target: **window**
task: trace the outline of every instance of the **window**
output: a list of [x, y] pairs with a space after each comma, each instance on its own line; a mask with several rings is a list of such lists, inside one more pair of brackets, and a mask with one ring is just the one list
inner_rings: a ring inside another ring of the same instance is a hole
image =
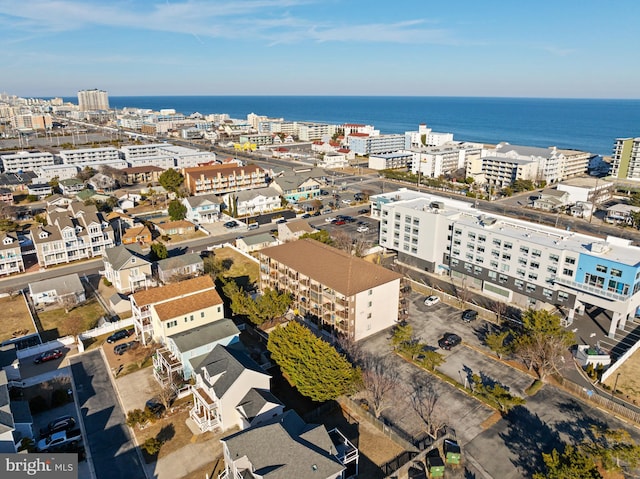
[[481, 234], [478, 238], [478, 241], [481, 242], [486, 242], [486, 236], [482, 235]]
[[467, 249], [472, 250], [472, 252], [475, 248], [474, 244], [472, 243], [467, 243]]
[[203, 310], [200, 314], [200, 317], [203, 318], [204, 318], [205, 314]]
[[451, 259], [451, 265], [453, 266], [457, 266], [459, 264], [459, 260], [455, 259]]
[[511, 255], [506, 253], [503, 253], [502, 258], [502, 259], [507, 261], [511, 260]]
[[454, 239], [453, 243], [455, 244], [453, 245], [459, 246], [461, 243], [462, 242], [458, 239]]
[[493, 245], [498, 246], [498, 248], [501, 244], [501, 240], [497, 239], [493, 239], [493, 242], [492, 240]]
[[563, 275], [568, 276], [573, 276], [574, 271], [573, 270], [568, 268], [564, 268], [563, 271]]
[[539, 269], [540, 265], [538, 262], [533, 261], [530, 263], [530, 267], [534, 269]]
[[504, 248], [507, 249], [512, 249], [513, 245], [511, 244], [513, 243], [507, 242], [504, 243]]
[[537, 257], [541, 257], [542, 252], [541, 250], [533, 249], [532, 252], [532, 256]]
[[608, 269], [607, 267], [603, 265], [597, 264], [596, 267], [596, 272], [603, 273], [607, 274]]
[[525, 266], [527, 265], [527, 261], [526, 258], [518, 258], [518, 263], [523, 266]]
[[367, 315], [367, 319], [371, 319], [372, 315], [372, 313], [368, 313]]
[[617, 269], [612, 268], [611, 271], [611, 276], [617, 277], [621, 277], [622, 275], [622, 271]]
[[483, 264], [484, 260], [484, 258], [480, 256], [476, 256], [476, 262], [482, 264]]
[[548, 268], [547, 266], [547, 271], [553, 274], [557, 274], [557, 268], [553, 266], [549, 266]]
[[526, 271], [523, 269], [519, 268], [516, 270], [516, 274], [521, 277], [525, 277]]
[[531, 284], [527, 283], [526, 287], [526, 291], [529, 293], [532, 293], [536, 291], [536, 286]]
[[553, 292], [551, 290], [544, 288], [543, 289], [543, 295], [549, 300], [551, 300], [553, 296]]
[[482, 246], [478, 246], [476, 250], [478, 252], [483, 253], [485, 252], [485, 248]]
[[508, 281], [508, 277], [506, 275], [500, 274], [499, 277], [499, 282], [502, 283], [506, 283]]
[[493, 280], [495, 281], [497, 278], [497, 273], [493, 271], [489, 271], [488, 273], [488, 277]]
[[491, 253], [493, 257], [498, 258], [500, 257], [500, 255], [499, 251], [495, 250], [492, 250]]
[[373, 294], [373, 290], [371, 288], [368, 292], [368, 295], [372, 295]]
[[470, 272], [472, 271], [472, 264], [468, 263], [465, 263], [464, 267], [466, 268], [464, 269]]
[[475, 274], [479, 274], [482, 273], [483, 270], [484, 269], [478, 266], [475, 266], [474, 268], [474, 272]]
[[462, 230], [458, 229], [457, 229], [455, 230], [454, 231], [454, 235], [460, 235], [462, 234]]
[[468, 238], [472, 240], [475, 240], [476, 238], [476, 234], [472, 232], [469, 232], [468, 234]]
[[504, 272], [508, 272], [510, 270], [510, 266], [507, 264], [501, 264], [500, 270]]
[[568, 257], [564, 259], [566, 264], [574, 265], [576, 261], [576, 259], [571, 257]]
[[559, 260], [559, 256], [555, 254], [548, 255], [551, 262], [557, 263]]
[[569, 297], [568, 293], [562, 291], [558, 291], [557, 295], [558, 301], [563, 302], [564, 302], [568, 301]]
[[524, 254], [528, 254], [529, 252], [529, 248], [525, 246], [521, 246], [519, 249], [520, 252]]
[[490, 261], [490, 264], [491, 268], [496, 269], [497, 269], [499, 264], [498, 263], [497, 261]]
[[369, 301], [368, 303], [368, 307], [371, 308], [372, 306], [372, 301]]
[[629, 292], [629, 285], [625, 284], [626, 283], [618, 282], [613, 280], [609, 280], [607, 291], [608, 289], [608, 291], [623, 295], [627, 295]]
[[167, 328], [177, 327], [177, 320], [174, 320], [167, 323]]
[[458, 249], [453, 249], [452, 254], [456, 256], [459, 256], [460, 254], [460, 250]]
[[591, 286], [597, 287], [599, 288], [603, 288], [605, 279], [603, 277], [587, 273], [585, 276], [585, 283]]
[[530, 272], [529, 271], [528, 278], [529, 279], [535, 281], [538, 279], [538, 275], [534, 273]]
[[471, 260], [469, 261], [473, 260], [473, 254], [471, 253], [467, 253], [465, 257], [467, 258], [465, 259]]
[[524, 282], [520, 280], [515, 280], [514, 283], [517, 288], [522, 290], [524, 286]]
[[194, 315], [190, 315], [190, 321], [193, 321], [194, 319]]

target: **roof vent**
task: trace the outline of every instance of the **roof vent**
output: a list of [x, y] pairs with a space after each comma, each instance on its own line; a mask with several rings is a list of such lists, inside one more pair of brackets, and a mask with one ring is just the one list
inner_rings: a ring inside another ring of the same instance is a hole
[[590, 248], [591, 252], [596, 253], [606, 253], [610, 249], [608, 244], [605, 242], [592, 242]]

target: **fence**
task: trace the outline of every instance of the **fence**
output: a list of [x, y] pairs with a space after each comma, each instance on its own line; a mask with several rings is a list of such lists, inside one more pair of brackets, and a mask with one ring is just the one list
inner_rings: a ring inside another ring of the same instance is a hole
[[75, 344], [76, 340], [74, 336], [68, 336], [40, 344], [30, 347], [18, 350], [16, 352], [18, 359], [22, 359], [26, 357], [35, 355], [49, 350], [61, 348], [66, 347], [72, 344]]
[[623, 404], [621, 404], [601, 395], [596, 391], [582, 387], [570, 381], [564, 381], [560, 387], [572, 393], [577, 395], [582, 399], [595, 404], [612, 412], [620, 416], [630, 420], [637, 424], [640, 424], [640, 413], [631, 409]]
[[637, 342], [623, 354], [612, 364], [602, 373], [601, 382], [603, 383], [632, 355], [640, 348], [640, 340]]
[[80, 341], [91, 338], [114, 332], [116, 331], [133, 325], [133, 317], [132, 317], [115, 322], [107, 322], [100, 326], [84, 332], [79, 334], [78, 337]]

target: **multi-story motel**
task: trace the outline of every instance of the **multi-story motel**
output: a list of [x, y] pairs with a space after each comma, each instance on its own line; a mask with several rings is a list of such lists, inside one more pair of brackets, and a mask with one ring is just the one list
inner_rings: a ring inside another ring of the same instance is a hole
[[401, 275], [337, 249], [310, 239], [302, 239], [296, 241], [264, 249], [258, 252], [260, 263], [260, 289], [270, 288], [291, 293], [293, 297], [292, 308], [298, 316], [328, 335], [343, 335], [355, 341], [365, 338], [391, 326], [398, 320]]
[[372, 136], [365, 133], [353, 133], [347, 137], [348, 146], [356, 155], [366, 155], [388, 153], [405, 149], [405, 134], [388, 134]]
[[412, 158], [409, 163], [413, 174], [419, 174], [425, 177], [437, 178], [446, 173], [452, 173], [459, 169], [464, 168], [467, 162], [471, 162], [474, 158], [480, 158], [482, 149], [481, 145], [463, 142], [451, 142], [438, 146], [415, 149], [411, 149]]
[[307, 122], [297, 122], [297, 134], [300, 141], [311, 141], [321, 139], [324, 137], [330, 137], [335, 131], [335, 126], [326, 124]]
[[68, 205], [66, 210], [54, 207], [47, 209], [47, 225], [43, 225], [32, 231], [33, 242], [35, 247], [39, 265], [45, 267], [91, 257], [101, 257], [106, 248], [114, 246], [114, 231], [94, 205], [85, 205], [77, 200]]
[[419, 128], [418, 131], [405, 132], [406, 142], [405, 148], [409, 149], [440, 146], [453, 141], [453, 133], [447, 133], [433, 132], [431, 128], [428, 128], [426, 124], [419, 124]]
[[64, 164], [79, 166], [80, 167], [101, 165], [103, 164], [118, 165], [113, 167], [120, 168], [124, 168], [128, 166], [126, 162], [120, 159], [119, 152], [116, 148], [110, 147], [104, 147], [100, 148], [93, 148], [66, 150], [60, 150], [59, 155]]
[[413, 160], [414, 154], [408, 151], [397, 151], [392, 153], [374, 154], [370, 155], [368, 161], [368, 167], [375, 170], [394, 169], [405, 169], [411, 165]]
[[0, 155], [0, 159], [2, 163], [2, 171], [6, 173], [25, 171], [34, 171], [37, 167], [54, 165], [54, 158], [52, 154], [47, 152], [37, 152], [21, 151], [13, 154]]
[[614, 146], [611, 165], [611, 175], [615, 178], [636, 180], [640, 180], [640, 137], [634, 138], [620, 138], [616, 140]]
[[76, 177], [79, 169], [74, 165], [52, 164], [48, 166], [39, 166], [34, 168], [34, 172], [37, 176], [36, 182], [47, 183], [54, 178], [61, 180], [71, 179]]
[[218, 194], [239, 191], [245, 189], [265, 187], [266, 183], [265, 171], [257, 165], [238, 166], [216, 165], [204, 166], [182, 169], [185, 180], [185, 184], [192, 195], [197, 195], [213, 193]]
[[381, 218], [380, 245], [397, 252], [399, 261], [432, 273], [446, 274], [500, 301], [533, 308], [560, 308], [571, 321], [574, 314], [584, 310], [585, 305], [593, 305], [608, 311], [611, 318], [609, 335], [613, 336], [618, 328], [623, 328], [628, 320], [633, 319], [640, 303], [640, 248], [630, 245], [632, 241], [610, 236], [604, 239], [483, 212], [462, 201], [416, 192], [399, 191], [371, 197], [372, 209]]

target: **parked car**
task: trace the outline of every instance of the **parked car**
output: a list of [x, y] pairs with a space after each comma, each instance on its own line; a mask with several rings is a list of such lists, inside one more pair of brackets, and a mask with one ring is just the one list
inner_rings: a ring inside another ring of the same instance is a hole
[[325, 220], [326, 223], [331, 223], [335, 221], [337, 219], [333, 217], [329, 217], [325, 218]]
[[313, 212], [312, 216], [316, 217], [321, 215], [322, 213], [318, 210], [317, 210]]
[[365, 225], [364, 225], [357, 227], [357, 232], [362, 233], [368, 232], [369, 231], [369, 227]]
[[362, 201], [364, 199], [364, 195], [361, 193], [358, 193], [354, 194], [354, 200], [358, 201]]
[[430, 295], [424, 300], [424, 304], [427, 306], [432, 306], [436, 304], [440, 301], [440, 298], [438, 296], [434, 295]]
[[445, 333], [441, 339], [438, 342], [439, 347], [446, 350], [450, 350], [454, 347], [460, 344], [462, 340], [461, 337], [456, 334], [452, 333]]
[[332, 224], [337, 225], [342, 225], [346, 224], [346, 221], [342, 219], [334, 219], [336, 220], [332, 221]]
[[249, 224], [247, 229], [250, 230], [254, 230], [259, 229], [259, 224], [254, 222], [254, 223]]
[[235, 228], [239, 226], [237, 222], [233, 221], [229, 221], [225, 223], [224, 222], [224, 227], [228, 229], [231, 229]]
[[43, 436], [47, 436], [57, 432], [69, 430], [74, 428], [76, 424], [75, 420], [71, 415], [66, 415], [57, 418], [48, 423], [48, 425], [40, 430], [40, 434]]
[[478, 316], [478, 312], [474, 310], [470, 309], [464, 310], [461, 317], [464, 322], [469, 322], [474, 321], [477, 317]]
[[66, 431], [60, 431], [52, 434], [44, 438], [37, 442], [36, 447], [39, 452], [47, 451], [52, 448], [68, 444], [77, 443], [82, 439], [81, 431], [79, 428]]
[[157, 398], [153, 398], [147, 401], [146, 400], [145, 408], [149, 410], [153, 415], [157, 417], [161, 417], [165, 409], [165, 407]]
[[330, 194], [329, 191], [325, 190], [320, 190], [320, 195], [324, 196], [328, 196]]
[[126, 352], [130, 350], [136, 349], [139, 344], [138, 341], [132, 341], [120, 344], [114, 346], [114, 354], [118, 355], [122, 355]]
[[287, 223], [287, 220], [284, 218], [282, 218], [278, 220], [277, 219], [276, 224], [282, 224]]
[[301, 216], [302, 219], [306, 219], [311, 217], [311, 214], [307, 213], [306, 213], [302, 215]]
[[124, 329], [126, 330], [121, 330], [114, 333], [107, 338], [107, 343], [113, 343], [119, 341], [119, 340], [127, 338], [133, 334], [133, 330], [128, 330]]
[[342, 203], [346, 205], [350, 205], [352, 202], [352, 200], [348, 199], [344, 199], [343, 198]]
[[367, 214], [369, 213], [369, 209], [360, 209], [359, 211], [358, 209], [358, 214]]
[[33, 363], [38, 364], [46, 362], [53, 360], [58, 359], [63, 356], [62, 350], [57, 349], [44, 352], [34, 358]]

